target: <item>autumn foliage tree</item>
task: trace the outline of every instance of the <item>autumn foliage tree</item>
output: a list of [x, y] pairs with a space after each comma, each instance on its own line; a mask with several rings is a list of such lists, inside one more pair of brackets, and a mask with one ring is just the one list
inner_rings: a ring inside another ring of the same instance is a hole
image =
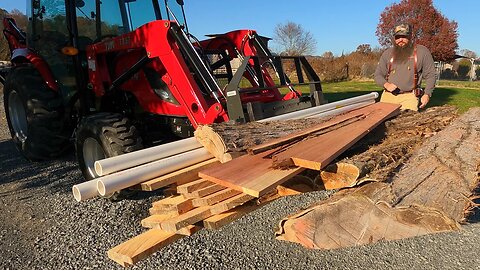
[[448, 61], [454, 58], [455, 51], [458, 47], [457, 40], [458, 35], [457, 30], [457, 22], [449, 20], [438, 11], [433, 5], [432, 0], [401, 0], [399, 3], [395, 3], [390, 6], [386, 7], [380, 16], [380, 21], [377, 27], [376, 34], [382, 46], [391, 46], [393, 43], [393, 30], [396, 24], [407, 23], [413, 27], [413, 36], [414, 42], [425, 46], [430, 49], [434, 59], [438, 61]]

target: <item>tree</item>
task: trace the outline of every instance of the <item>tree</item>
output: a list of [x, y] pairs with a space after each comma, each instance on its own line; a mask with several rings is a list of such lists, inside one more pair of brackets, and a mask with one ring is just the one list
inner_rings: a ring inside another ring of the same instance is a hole
[[277, 24], [274, 30], [274, 38], [275, 42], [279, 44], [281, 48], [279, 49], [281, 50], [280, 54], [287, 55], [310, 55], [314, 53], [316, 49], [316, 41], [313, 36], [309, 31], [304, 30], [302, 26], [298, 24], [292, 22], [288, 22], [285, 24]]
[[468, 77], [468, 75], [471, 69], [471, 65], [469, 61], [470, 60], [465, 59], [461, 59], [459, 62], [459, 67], [458, 65], [457, 71], [459, 78], [463, 79], [467, 79]]
[[462, 50], [461, 51], [461, 55], [467, 58], [475, 58], [473, 59], [477, 58], [477, 54], [474, 52], [470, 50], [466, 49]]
[[356, 52], [364, 54], [368, 54], [372, 52], [372, 50], [370, 44], [362, 44], [357, 47]]
[[324, 52], [322, 55], [323, 58], [331, 60], [334, 58], [334, 54], [330, 51], [326, 51], [328, 52]]
[[380, 16], [380, 20], [376, 32], [379, 42], [383, 46], [391, 46], [393, 42], [392, 38], [395, 25], [402, 23], [409, 23], [413, 28], [413, 39], [417, 44], [421, 44], [429, 48], [433, 56], [436, 61], [448, 61], [454, 58], [455, 51], [458, 47], [457, 40], [458, 35], [457, 30], [457, 23], [454, 21], [450, 21], [439, 12], [433, 5], [432, 0], [401, 0], [399, 4], [395, 3], [390, 6], [387, 6]]

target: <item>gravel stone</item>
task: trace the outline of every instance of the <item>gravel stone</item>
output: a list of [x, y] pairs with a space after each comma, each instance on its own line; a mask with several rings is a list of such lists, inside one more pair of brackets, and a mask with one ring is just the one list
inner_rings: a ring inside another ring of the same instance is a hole
[[[71, 192], [72, 185], [83, 181], [74, 156], [70, 154], [58, 160], [39, 163], [28, 162], [21, 157], [10, 138], [3, 107], [3, 97], [0, 93], [0, 265], [0, 269], [123, 269], [119, 265], [109, 259], [106, 254], [109, 249], [146, 230], [140, 226], [140, 220], [146, 217], [151, 203], [163, 197], [161, 192], [144, 193], [116, 202], [98, 198], [79, 203], [75, 201]], [[202, 230], [190, 237], [183, 238], [135, 265], [131, 269], [410, 269], [479, 269], [480, 261], [477, 252], [480, 246], [480, 223], [463, 226], [461, 232], [443, 233], [389, 242], [379, 242], [371, 245], [332, 250], [308, 250], [297, 244], [275, 240], [274, 232], [279, 220], [327, 197], [327, 192], [313, 192], [276, 200], [239, 219], [215, 231]]]

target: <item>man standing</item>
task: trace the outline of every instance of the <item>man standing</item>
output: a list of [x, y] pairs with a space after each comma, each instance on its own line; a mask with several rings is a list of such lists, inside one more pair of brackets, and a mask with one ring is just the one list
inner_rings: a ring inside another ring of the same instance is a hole
[[[380, 101], [383, 102], [402, 104], [401, 110], [408, 109], [418, 111], [418, 108], [424, 108], [430, 100], [435, 84], [435, 73], [434, 62], [431, 53], [425, 46], [412, 43], [412, 30], [410, 25], [404, 24], [400, 24], [394, 28], [394, 46], [384, 51], [377, 66], [375, 74], [375, 82], [384, 89]], [[424, 78], [426, 83], [424, 92], [420, 87]]]

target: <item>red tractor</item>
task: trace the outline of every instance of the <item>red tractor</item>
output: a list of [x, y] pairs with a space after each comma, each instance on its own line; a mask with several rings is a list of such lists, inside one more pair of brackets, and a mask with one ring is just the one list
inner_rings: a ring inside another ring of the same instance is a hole
[[[68, 150], [73, 139], [81, 170], [87, 180], [96, 177], [93, 167], [94, 161], [177, 139], [191, 136], [198, 125], [230, 121], [241, 122], [252, 121], [324, 103], [320, 80], [304, 57], [288, 57], [272, 56], [267, 47], [268, 39], [251, 30], [239, 30], [213, 36], [201, 42], [188, 32], [185, 16], [183, 1], [133, 0], [27, 0], [28, 29], [26, 33], [19, 29], [13, 19], [4, 18], [4, 34], [10, 46], [12, 67], [7, 74], [0, 74], [0, 80], [4, 85], [4, 102], [8, 123], [12, 138], [20, 152], [29, 160], [42, 160], [58, 156]], [[310, 93], [304, 96], [293, 88], [299, 84], [310, 85]], [[285, 96], [280, 93], [282, 87], [289, 90]], [[287, 77], [285, 64], [289, 60]]]

